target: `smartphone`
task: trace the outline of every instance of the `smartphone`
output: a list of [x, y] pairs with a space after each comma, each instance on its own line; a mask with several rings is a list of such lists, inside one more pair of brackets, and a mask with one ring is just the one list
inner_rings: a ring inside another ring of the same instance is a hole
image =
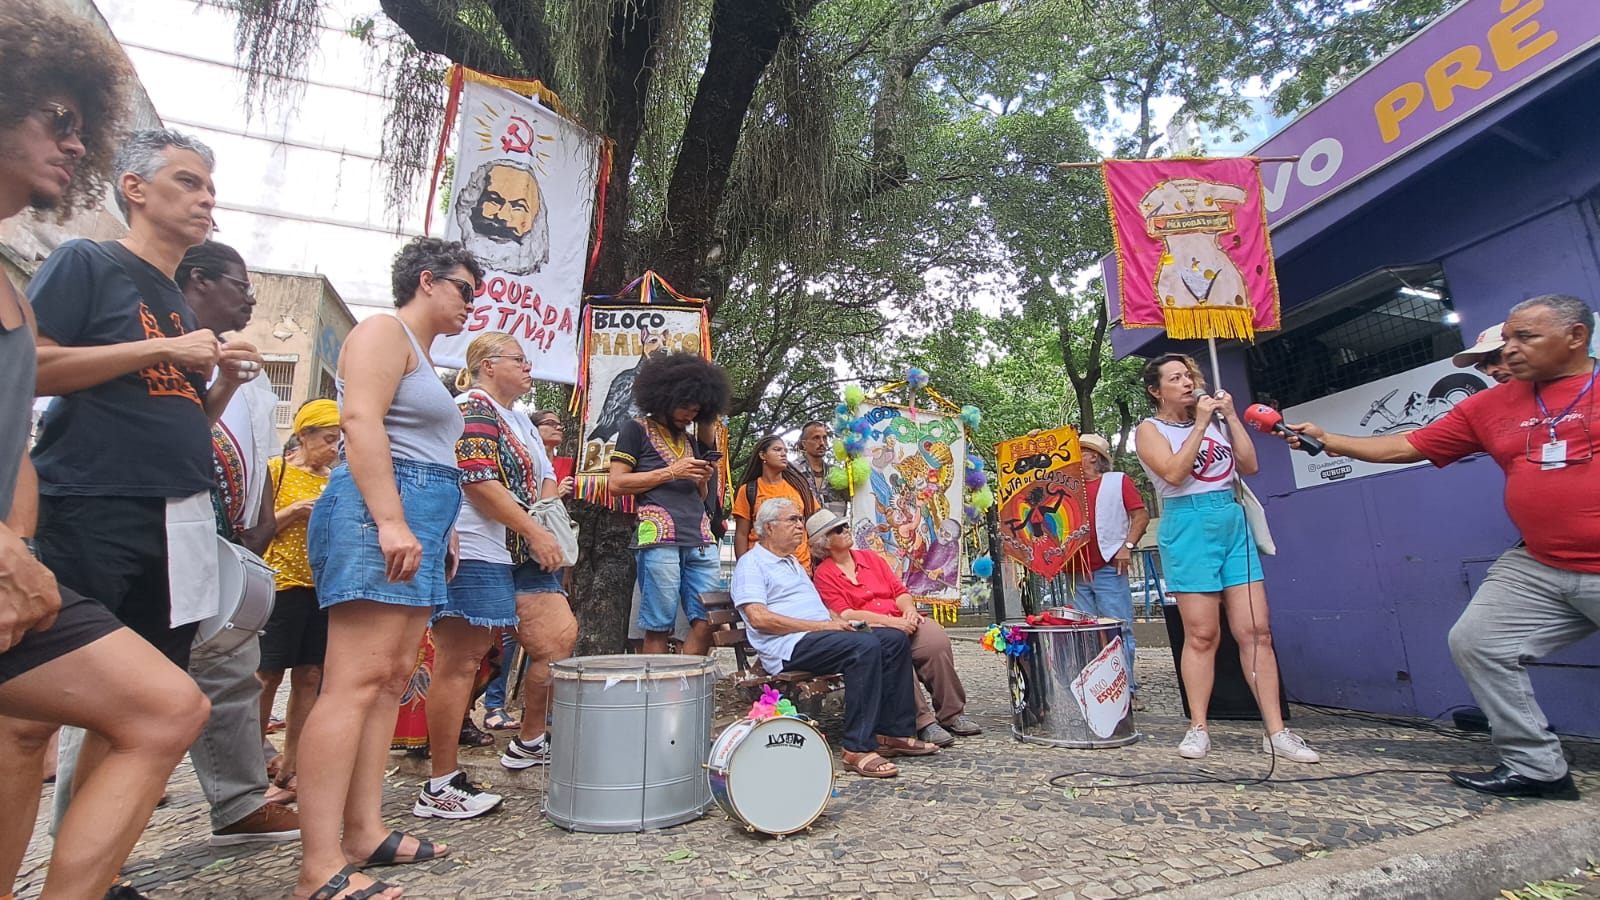
[[854, 620], [850, 622], [852, 629], [859, 631], [864, 631], [868, 629], [869, 625], [866, 621]]
[[703, 454], [700, 458], [705, 461], [710, 462], [716, 462], [722, 459], [724, 454], [720, 451], [716, 450], [709, 450]]

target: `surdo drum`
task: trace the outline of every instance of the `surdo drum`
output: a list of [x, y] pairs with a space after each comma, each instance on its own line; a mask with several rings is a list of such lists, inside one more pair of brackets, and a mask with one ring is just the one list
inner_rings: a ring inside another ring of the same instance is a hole
[[820, 815], [832, 792], [835, 771], [832, 755], [824, 735], [806, 720], [785, 715], [758, 721], [746, 718], [727, 727], [713, 746], [706, 774], [712, 796], [727, 816], [753, 830], [772, 835], [785, 835], [805, 829]]
[[218, 654], [227, 654], [263, 632], [269, 619], [275, 603], [274, 570], [252, 552], [219, 536], [216, 540], [219, 571], [220, 605], [216, 615], [200, 621], [193, 646]]
[[1129, 682], [1119, 620], [1101, 620], [1098, 624], [1050, 626], [1017, 625], [1028, 652], [1007, 657], [1013, 704], [1013, 734], [1018, 740], [1059, 747], [1089, 749], [1120, 747], [1137, 740], [1131, 709]]
[[572, 831], [617, 833], [669, 827], [699, 817], [712, 803], [701, 768], [711, 742], [715, 664], [711, 658], [660, 654], [576, 657], [552, 663], [550, 756], [544, 812], [553, 823]]

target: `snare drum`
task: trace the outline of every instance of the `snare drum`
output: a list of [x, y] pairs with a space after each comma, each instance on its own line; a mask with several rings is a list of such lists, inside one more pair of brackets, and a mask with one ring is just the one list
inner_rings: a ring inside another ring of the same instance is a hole
[[217, 615], [200, 621], [194, 642], [194, 648], [221, 655], [230, 653], [263, 632], [270, 617], [275, 601], [274, 570], [252, 552], [219, 536], [216, 540], [219, 570], [220, 603]]
[[832, 793], [835, 772], [832, 753], [823, 734], [807, 721], [785, 715], [759, 721], [746, 719], [729, 726], [715, 741], [707, 768], [711, 795], [728, 816], [751, 830], [771, 835], [786, 835], [809, 827], [820, 815]]

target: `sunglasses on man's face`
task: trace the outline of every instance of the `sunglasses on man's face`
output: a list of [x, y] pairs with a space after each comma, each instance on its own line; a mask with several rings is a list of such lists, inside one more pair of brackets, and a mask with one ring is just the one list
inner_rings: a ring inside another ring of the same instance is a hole
[[848, 524], [842, 524], [830, 529], [827, 533], [828, 536], [843, 534], [848, 532], [849, 528]]
[[57, 140], [65, 140], [79, 134], [81, 125], [77, 112], [61, 104], [53, 102], [46, 102], [37, 111], [45, 115], [45, 120]]

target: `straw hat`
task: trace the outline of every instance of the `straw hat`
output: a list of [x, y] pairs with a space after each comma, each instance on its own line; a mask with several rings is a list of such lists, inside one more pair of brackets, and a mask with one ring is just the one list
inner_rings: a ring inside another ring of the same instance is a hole
[[1085, 450], [1091, 450], [1101, 455], [1109, 465], [1114, 464], [1112, 451], [1107, 439], [1097, 434], [1081, 434], [1079, 438], [1080, 447]]

